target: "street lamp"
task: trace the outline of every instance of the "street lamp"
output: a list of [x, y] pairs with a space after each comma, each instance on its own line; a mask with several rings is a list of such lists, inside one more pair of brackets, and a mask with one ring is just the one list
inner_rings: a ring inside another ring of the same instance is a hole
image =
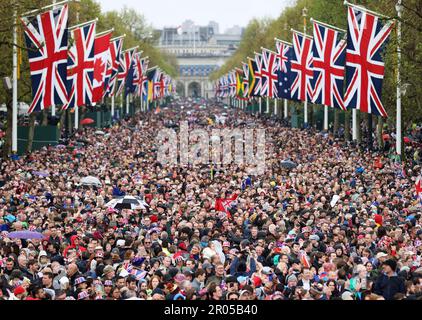
[[401, 63], [401, 20], [403, 9], [402, 0], [398, 0], [395, 6], [396, 11], [398, 16], [397, 31], [397, 91], [396, 124], [396, 151], [399, 156], [403, 155], [402, 154], [402, 120], [401, 99], [402, 93], [401, 77], [400, 73]]

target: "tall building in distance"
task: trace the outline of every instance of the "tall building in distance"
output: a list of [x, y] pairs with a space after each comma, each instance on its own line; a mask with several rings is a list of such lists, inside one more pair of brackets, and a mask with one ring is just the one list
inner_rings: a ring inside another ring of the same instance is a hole
[[218, 69], [234, 54], [240, 43], [244, 29], [239, 26], [234, 26], [230, 28], [224, 33], [220, 33], [220, 28], [218, 23], [214, 21], [210, 21], [207, 25], [197, 25], [191, 20], [186, 20], [178, 26], [166, 27], [161, 30], [157, 30], [160, 35], [158, 47], [164, 52], [172, 54], [176, 56], [179, 64], [178, 94], [182, 96], [196, 96], [209, 97], [213, 95], [214, 88], [209, 80], [209, 75]]

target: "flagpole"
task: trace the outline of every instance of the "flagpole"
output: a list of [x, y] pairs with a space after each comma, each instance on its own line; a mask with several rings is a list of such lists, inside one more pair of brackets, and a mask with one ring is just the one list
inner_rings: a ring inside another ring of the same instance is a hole
[[277, 118], [278, 115], [278, 104], [277, 99], [274, 99], [274, 113]]
[[[305, 87], [305, 94], [304, 111], [304, 127], [307, 128], [308, 124], [308, 105], [306, 89]], [[305, 6], [302, 11], [302, 15], [304, 19], [304, 34], [306, 37], [307, 31], [307, 26], [306, 24], [307, 10]]]
[[357, 110], [358, 109], [354, 108], [352, 110], [352, 140], [356, 141], [357, 139]]
[[324, 130], [327, 131], [328, 131], [328, 126], [329, 125], [328, 121], [329, 123], [328, 118], [328, 106], [325, 105], [324, 108]]
[[115, 97], [113, 94], [111, 97], [111, 123], [113, 122], [115, 107]]
[[399, 156], [403, 155], [402, 154], [402, 122], [401, 93], [401, 76], [400, 72], [401, 62], [401, 20], [403, 7], [402, 6], [402, 0], [398, 0], [396, 6], [396, 10], [398, 14], [398, 18], [399, 18], [397, 26], [397, 42], [398, 40], [397, 49], [397, 91], [396, 124], [396, 151]]
[[284, 118], [287, 119], [288, 117], [288, 103], [287, 99], [284, 99]]
[[270, 102], [269, 97], [267, 97], [266, 102], [266, 114], [269, 114]]
[[259, 112], [261, 115], [262, 111], [262, 97], [259, 97]]
[[57, 6], [63, 5], [69, 2], [80, 2], [80, 0], [65, 0], [58, 3], [55, 2], [57, 1], [53, 1], [53, 3], [49, 5], [42, 7], [41, 8], [32, 10], [25, 13], [20, 16], [22, 17], [27, 17], [35, 13], [37, 13], [46, 9], [48, 9]]
[[126, 115], [129, 114], [129, 93], [126, 97]]
[[[75, 130], [78, 130], [79, 128], [79, 107], [77, 105], [77, 101], [75, 101], [76, 104], [74, 108], [75, 117], [74, 126]], [[79, 23], [79, 11], [76, 11], [76, 22]], [[68, 31], [71, 31], [71, 28], [69, 28]]]
[[18, 139], [17, 134], [18, 114], [17, 97], [17, 79], [18, 75], [17, 56], [17, 11], [15, 8], [14, 16], [13, 39], [14, 46], [13, 47], [13, 80], [12, 103], [12, 153], [17, 153], [18, 149], [18, 145], [17, 143]]
[[[53, 102], [51, 111], [52, 117], [55, 117], [56, 115], [56, 107], [54, 103], [54, 100]], [[53, 11], [56, 7], [56, 0], [53, 0], [52, 4], [53, 6]]]

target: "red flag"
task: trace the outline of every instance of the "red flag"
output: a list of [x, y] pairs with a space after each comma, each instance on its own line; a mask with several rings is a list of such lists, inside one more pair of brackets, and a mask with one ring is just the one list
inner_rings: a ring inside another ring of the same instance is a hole
[[219, 212], [224, 212], [226, 213], [228, 218], [231, 219], [231, 215], [229, 211], [228, 210], [231, 206], [233, 202], [237, 199], [238, 195], [239, 194], [235, 194], [231, 197], [226, 199], [217, 198], [216, 201], [215, 206], [215, 210]]
[[303, 268], [308, 268], [308, 270], [311, 266], [309, 259], [306, 253], [307, 252], [301, 251], [300, 254], [300, 260], [301, 264], [305, 267]]
[[107, 62], [109, 58], [110, 52], [110, 42], [112, 33], [111, 31], [101, 36], [95, 38], [95, 49], [94, 70], [93, 93], [93, 102], [96, 103], [102, 100], [104, 91], [104, 85], [107, 67]]

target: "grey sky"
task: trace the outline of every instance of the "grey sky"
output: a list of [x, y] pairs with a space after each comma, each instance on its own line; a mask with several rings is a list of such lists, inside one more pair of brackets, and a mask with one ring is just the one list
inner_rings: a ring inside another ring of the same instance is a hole
[[166, 26], [179, 26], [184, 20], [189, 19], [193, 20], [197, 24], [207, 24], [210, 20], [220, 23], [220, 32], [234, 25], [246, 26], [249, 21], [255, 17], [261, 18], [264, 17], [278, 17], [281, 12], [291, 0], [206, 0], [97, 0], [101, 5], [103, 11], [116, 10], [120, 10], [125, 5], [134, 9], [143, 14], [146, 18], [154, 27], [159, 28]]

